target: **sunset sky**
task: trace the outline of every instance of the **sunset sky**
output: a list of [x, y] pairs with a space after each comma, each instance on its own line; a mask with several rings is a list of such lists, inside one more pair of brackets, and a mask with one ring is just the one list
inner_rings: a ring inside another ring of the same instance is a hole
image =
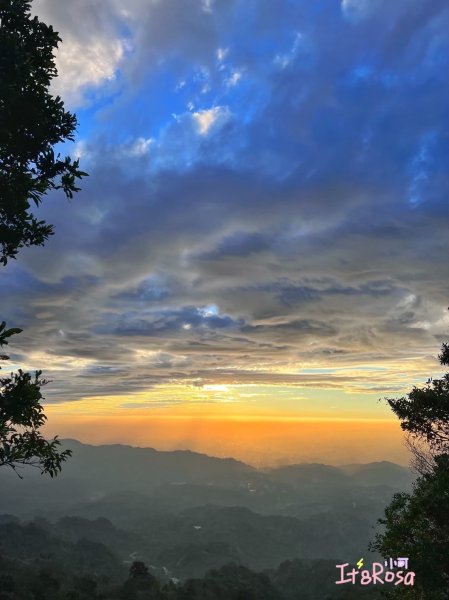
[[219, 455], [232, 455], [260, 464], [302, 460], [332, 463], [386, 459], [407, 463], [399, 426], [381, 398], [401, 395], [441, 373], [437, 357], [442, 342], [449, 339], [449, 268], [448, 139], [449, 5], [441, 0], [158, 0], [36, 0], [32, 10], [59, 32], [63, 41], [57, 55], [59, 75], [52, 86], [79, 119], [76, 143], [63, 145], [61, 152], [80, 157], [81, 168], [90, 174], [71, 203], [58, 192], [47, 197], [35, 215], [55, 225], [55, 235], [42, 247], [22, 250], [1, 272], [2, 316], [9, 326], [25, 330], [10, 343], [11, 368], [41, 369], [52, 383], [45, 387], [48, 432], [95, 443], [120, 442], [163, 449], [187, 448]]

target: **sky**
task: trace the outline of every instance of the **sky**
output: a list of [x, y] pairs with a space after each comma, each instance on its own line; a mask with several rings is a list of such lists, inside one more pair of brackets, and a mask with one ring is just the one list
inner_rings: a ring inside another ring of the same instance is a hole
[[399, 427], [383, 398], [400, 396], [441, 372], [437, 356], [449, 332], [449, 276], [448, 133], [449, 5], [441, 0], [130, 0], [125, 4], [117, 0], [35, 0], [31, 10], [60, 33], [62, 41], [56, 55], [59, 74], [51, 88], [79, 118], [76, 140], [60, 147], [61, 153], [80, 158], [80, 167], [89, 174], [72, 202], [56, 191], [47, 197], [36, 214], [55, 226], [55, 235], [42, 247], [25, 249], [1, 271], [2, 314], [8, 325], [25, 329], [10, 346], [12, 368], [39, 369], [53, 382], [44, 388], [49, 431], [94, 443], [121, 442], [166, 449], [187, 448], [219, 455], [234, 455], [257, 464], [302, 460], [341, 463], [359, 459], [407, 461]]

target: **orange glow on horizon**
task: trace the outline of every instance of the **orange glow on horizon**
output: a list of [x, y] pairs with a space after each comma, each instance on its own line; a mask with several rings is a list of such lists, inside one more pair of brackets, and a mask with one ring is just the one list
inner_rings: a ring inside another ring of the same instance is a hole
[[319, 462], [333, 465], [388, 460], [407, 465], [409, 457], [402, 441], [403, 437], [398, 423], [393, 420], [345, 419], [313, 419], [309, 418], [228, 416], [227, 418], [178, 415], [171, 416], [140, 414], [125, 412], [120, 415], [73, 415], [55, 414], [51, 406], [46, 408], [49, 419], [44, 432], [50, 436], [57, 434], [62, 438], [75, 438], [84, 443], [99, 444], [126, 444], [143, 447], [152, 447], [158, 450], [190, 450], [218, 457], [232, 457], [260, 467], [306, 462]]

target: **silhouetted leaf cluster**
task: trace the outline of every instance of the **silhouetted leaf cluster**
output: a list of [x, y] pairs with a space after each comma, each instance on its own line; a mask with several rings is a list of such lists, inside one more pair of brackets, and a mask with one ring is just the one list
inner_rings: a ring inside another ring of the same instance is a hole
[[72, 139], [77, 123], [75, 115], [65, 110], [61, 98], [51, 96], [48, 90], [51, 81], [57, 74], [53, 53], [61, 39], [51, 27], [30, 16], [30, 3], [23, 0], [0, 0], [0, 264], [6, 264], [8, 259], [14, 258], [20, 248], [43, 244], [53, 232], [53, 226], [35, 218], [30, 210], [31, 202], [38, 206], [44, 194], [53, 189], [62, 189], [69, 199], [79, 189], [76, 185], [76, 180], [88, 175], [79, 169], [79, 161], [55, 154], [53, 147], [60, 142]]
[[[424, 388], [413, 388], [406, 398], [392, 399], [387, 401], [400, 420], [402, 429], [409, 434], [416, 445], [412, 446], [421, 469], [421, 475], [415, 483], [412, 493], [395, 494], [392, 501], [385, 511], [385, 517], [378, 522], [385, 528], [383, 532], [377, 535], [371, 549], [378, 551], [384, 556], [408, 556], [410, 561], [410, 569], [416, 572], [416, 581], [413, 588], [389, 593], [389, 597], [425, 600], [447, 600], [449, 596], [449, 372], [440, 379], [429, 380]], [[449, 344], [443, 344], [442, 352], [439, 357], [442, 365], [449, 365]]]
[[[50, 190], [62, 189], [69, 199], [79, 188], [75, 186], [77, 180], [87, 175], [79, 169], [79, 161], [55, 155], [54, 146], [67, 140], [72, 141], [77, 122], [75, 116], [64, 109], [64, 104], [59, 96], [53, 97], [49, 92], [50, 81], [57, 76], [54, 52], [61, 40], [52, 27], [41, 22], [30, 14], [30, 2], [23, 0], [0, 0], [0, 264], [6, 266], [8, 259], [15, 258], [20, 248], [43, 244], [53, 232], [53, 226], [37, 219], [31, 212], [31, 205], [39, 206], [43, 196]], [[42, 397], [40, 387], [48, 382], [40, 378], [41, 370], [33, 376], [20, 370], [16, 374], [0, 379], [0, 466], [8, 465], [16, 470], [18, 466], [27, 464], [35, 466], [54, 477], [61, 469], [61, 463], [70, 456], [70, 451], [58, 452], [59, 441], [55, 438], [49, 441], [45, 440], [38, 430], [46, 420], [40, 401]], [[0, 348], [8, 343], [8, 338], [22, 331], [18, 328], [7, 329], [3, 321], [0, 327]], [[5, 354], [0, 354], [0, 360], [4, 361], [10, 358]]]
[[[70, 450], [58, 452], [59, 441], [55, 438], [48, 442], [38, 431], [47, 420], [40, 402], [43, 397], [39, 388], [49, 382], [40, 378], [42, 371], [36, 371], [34, 376], [19, 369], [17, 373], [11, 373], [10, 377], [0, 378], [0, 466], [10, 466], [20, 475], [17, 471], [18, 466], [27, 464], [39, 468], [42, 473], [48, 473], [53, 478], [61, 469], [61, 465], [71, 454]], [[4, 321], [0, 325], [0, 347], [8, 344], [7, 338], [22, 331], [17, 328], [6, 329]], [[6, 360], [10, 358], [6, 355], [1, 355], [0, 360]]]
[[[395, 399], [388, 399], [388, 403], [401, 422], [401, 428], [415, 438], [426, 443], [432, 455], [449, 451], [449, 372], [440, 379], [428, 380], [426, 386], [422, 388], [414, 387], [407, 397]], [[449, 348], [448, 344], [443, 344], [442, 351], [439, 357], [441, 365], [449, 365]]]

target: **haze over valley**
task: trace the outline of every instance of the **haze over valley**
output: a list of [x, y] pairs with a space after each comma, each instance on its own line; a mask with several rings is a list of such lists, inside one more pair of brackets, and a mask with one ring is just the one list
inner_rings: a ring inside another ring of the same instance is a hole
[[[276, 568], [285, 561], [297, 559], [353, 562], [367, 553], [367, 544], [373, 536], [373, 526], [394, 493], [410, 489], [414, 477], [408, 469], [390, 462], [345, 465], [338, 468], [321, 464], [303, 464], [260, 470], [233, 459], [220, 459], [188, 451], [165, 452], [121, 445], [91, 446], [72, 440], [62, 440], [63, 447], [73, 449], [73, 456], [57, 479], [47, 480], [30, 468], [24, 469], [22, 481], [12, 470], [0, 472], [0, 509], [3, 531], [1, 552], [12, 557], [32, 557], [29, 523], [40, 531], [34, 535], [74, 544], [89, 542], [104, 545], [122, 566], [139, 559], [167, 576], [182, 580], [193, 577], [202, 577], [210, 570], [233, 562], [257, 572]], [[335, 576], [335, 563], [328, 576]], [[56, 559], [57, 555], [50, 547], [49, 554]]]

